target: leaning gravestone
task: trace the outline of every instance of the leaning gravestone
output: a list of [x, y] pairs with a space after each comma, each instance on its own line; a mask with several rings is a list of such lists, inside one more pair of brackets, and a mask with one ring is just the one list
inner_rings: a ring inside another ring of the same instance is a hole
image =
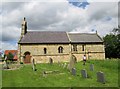
[[53, 63], [53, 60], [50, 56], [49, 61], [49, 62], [52, 66]]
[[104, 73], [100, 71], [101, 72], [97, 72], [97, 81], [103, 83], [105, 83], [105, 78]]
[[71, 53], [70, 61], [68, 65], [68, 68], [71, 73], [73, 67], [74, 69], [75, 67], [75, 65], [76, 61]]
[[76, 73], [76, 69], [74, 68], [72, 68], [72, 75], [74, 75], [75, 77]]
[[94, 65], [92, 64], [90, 64], [90, 70], [93, 71], [94, 71]]
[[37, 71], [36, 70], [35, 60], [33, 58], [32, 63], [32, 67], [33, 71]]
[[84, 68], [82, 71], [81, 69], [81, 74], [83, 78], [87, 78], [87, 72]]

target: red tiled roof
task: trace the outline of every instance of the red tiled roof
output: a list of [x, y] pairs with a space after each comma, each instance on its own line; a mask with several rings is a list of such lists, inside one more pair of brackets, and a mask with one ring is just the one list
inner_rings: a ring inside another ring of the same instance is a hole
[[18, 59], [17, 55], [18, 51], [19, 50], [5, 50], [4, 54], [7, 55], [10, 53], [12, 53], [14, 56], [13, 60], [14, 59]]
[[5, 50], [5, 53], [3, 54], [8, 55], [9, 53], [16, 54], [17, 54], [18, 51], [16, 50]]
[[13, 59], [18, 59], [18, 56], [16, 54]]

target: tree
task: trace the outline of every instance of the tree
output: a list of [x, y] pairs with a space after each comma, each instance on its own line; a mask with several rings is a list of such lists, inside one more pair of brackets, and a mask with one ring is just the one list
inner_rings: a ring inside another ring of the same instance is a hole
[[117, 27], [119, 28], [114, 28], [113, 31], [115, 33], [111, 34], [113, 33], [108, 34], [104, 37], [103, 38], [105, 45], [105, 53], [107, 54], [105, 54], [107, 58], [120, 58], [120, 26]]
[[13, 60], [14, 56], [13, 54], [9, 52], [8, 56], [7, 54], [7, 59], [9, 60]]
[[114, 33], [118, 35], [119, 33], [120, 35], [120, 25], [118, 25], [118, 28], [114, 28], [113, 31]]

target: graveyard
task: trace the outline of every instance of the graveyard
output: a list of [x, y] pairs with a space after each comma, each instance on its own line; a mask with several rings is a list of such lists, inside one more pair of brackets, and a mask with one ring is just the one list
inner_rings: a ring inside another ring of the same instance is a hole
[[[20, 65], [21, 67], [17, 69], [13, 70], [2, 70], [2, 87], [118, 87], [118, 60], [114, 59], [115, 60], [91, 60], [87, 61], [85, 65], [84, 66], [82, 61], [80, 62], [75, 63], [74, 67], [70, 72], [67, 67], [68, 63], [51, 63], [53, 64], [46, 63], [36, 64], [33, 68], [33, 65], [31, 64], [22, 64]], [[101, 77], [104, 76], [103, 80], [101, 80]], [[100, 75], [100, 76], [100, 80], [98, 79], [99, 75]], [[104, 75], [101, 75], [100, 74], [101, 73], [102, 74]], [[34, 68], [35, 66], [35, 70]]]

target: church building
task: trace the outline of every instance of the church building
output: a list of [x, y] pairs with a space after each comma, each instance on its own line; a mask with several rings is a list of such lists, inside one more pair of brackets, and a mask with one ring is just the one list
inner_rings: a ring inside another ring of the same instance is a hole
[[72, 33], [61, 31], [27, 31], [27, 23], [25, 19], [25, 17], [22, 23], [21, 34], [21, 35], [20, 39], [18, 43], [18, 57], [20, 60], [20, 61], [24, 60], [27, 63], [29, 63], [31, 59], [30, 55], [31, 56], [35, 59], [37, 63], [47, 63], [49, 62], [49, 58], [52, 58], [53, 60], [53, 62], [69, 62], [71, 54], [76, 58], [76, 61], [81, 61], [83, 57], [83, 55], [86, 55], [88, 61], [89, 60], [100, 60], [105, 59], [105, 53], [103, 41], [100, 36], [96, 33]]

